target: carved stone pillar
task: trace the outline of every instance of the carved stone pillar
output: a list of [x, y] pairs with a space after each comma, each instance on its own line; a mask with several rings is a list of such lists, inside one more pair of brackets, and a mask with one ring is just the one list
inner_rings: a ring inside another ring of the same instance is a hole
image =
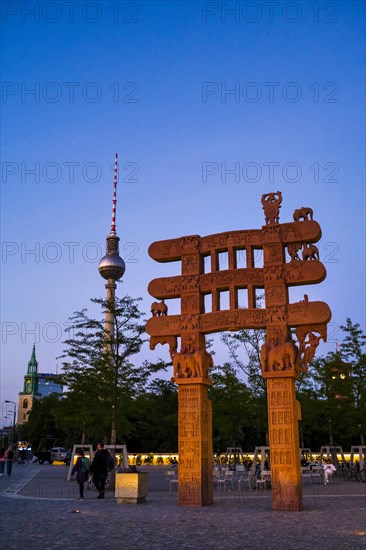
[[299, 410], [299, 404], [296, 399], [295, 392], [295, 379], [290, 377], [267, 378], [268, 412], [269, 429], [272, 494], [272, 506], [274, 510], [293, 511], [299, 511], [303, 510], [302, 497], [302, 483], [299, 450], [299, 434], [298, 430]]
[[267, 393], [272, 495], [272, 506], [274, 510], [298, 511], [303, 510], [298, 427], [299, 413], [299, 404], [296, 400], [295, 391], [297, 348], [292, 340], [291, 334], [288, 323], [288, 292], [285, 282], [283, 266], [285, 262], [284, 249], [281, 239], [281, 233], [278, 225], [268, 225], [263, 227], [263, 235], [265, 294], [267, 315], [266, 342], [262, 348], [261, 353], [263, 377], [267, 379]]
[[212, 461], [212, 404], [208, 397], [209, 382], [203, 378], [194, 380], [186, 379], [176, 379], [178, 386], [178, 440], [179, 462], [178, 504], [182, 506], [204, 506], [213, 504]]

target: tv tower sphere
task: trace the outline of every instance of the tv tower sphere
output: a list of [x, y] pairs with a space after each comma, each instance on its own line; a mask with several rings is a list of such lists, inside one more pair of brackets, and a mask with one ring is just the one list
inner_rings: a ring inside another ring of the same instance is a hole
[[117, 182], [118, 160], [118, 154], [116, 154], [114, 170], [114, 192], [112, 204], [112, 220], [111, 231], [106, 240], [106, 255], [100, 260], [98, 268], [100, 275], [107, 280], [119, 280], [123, 275], [125, 271], [125, 263], [119, 255], [119, 238], [116, 233], [116, 196]]
[[116, 255], [105, 255], [101, 260], [98, 267], [99, 272], [102, 277], [107, 280], [111, 279], [115, 280], [119, 280], [123, 275], [125, 271], [125, 264], [123, 260], [120, 256]]
[[[98, 268], [100, 274], [104, 279], [109, 280], [109, 279], [118, 280], [122, 277], [125, 271], [125, 264], [124, 260], [120, 257], [118, 253], [110, 253], [106, 252], [108, 253], [100, 260]], [[111, 234], [107, 238], [107, 243], [110, 244]], [[117, 237], [118, 241], [120, 239]]]

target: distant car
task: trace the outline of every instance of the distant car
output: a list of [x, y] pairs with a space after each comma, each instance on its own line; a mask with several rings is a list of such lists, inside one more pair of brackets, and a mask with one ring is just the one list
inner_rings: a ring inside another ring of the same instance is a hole
[[61, 461], [61, 462], [65, 461], [67, 452], [65, 448], [61, 447], [53, 447], [51, 450], [51, 461]]

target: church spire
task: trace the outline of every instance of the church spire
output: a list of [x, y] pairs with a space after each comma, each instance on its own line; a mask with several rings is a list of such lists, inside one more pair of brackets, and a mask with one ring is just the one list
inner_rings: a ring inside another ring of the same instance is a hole
[[28, 369], [27, 373], [30, 374], [36, 374], [38, 369], [38, 363], [36, 359], [35, 343], [33, 346], [32, 353], [31, 357], [28, 363]]

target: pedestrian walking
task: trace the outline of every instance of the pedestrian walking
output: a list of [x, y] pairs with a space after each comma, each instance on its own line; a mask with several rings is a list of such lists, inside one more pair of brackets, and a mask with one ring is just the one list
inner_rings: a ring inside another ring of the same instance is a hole
[[70, 449], [68, 449], [66, 453], [66, 456], [64, 462], [65, 462], [65, 466], [68, 467], [70, 464], [72, 456], [72, 450]]
[[104, 444], [100, 441], [97, 446], [97, 449], [92, 462], [90, 470], [93, 475], [93, 481], [96, 488], [98, 492], [98, 499], [103, 499], [105, 494], [105, 486], [108, 474], [108, 472], [113, 470], [114, 466], [114, 460], [108, 451], [104, 448]]
[[13, 450], [11, 446], [10, 446], [6, 454], [7, 471], [7, 475], [10, 476], [11, 476], [14, 459], [15, 455]]
[[85, 453], [82, 449], [78, 454], [79, 455], [75, 464], [72, 469], [71, 475], [74, 475], [76, 472], [76, 480], [79, 486], [80, 499], [84, 501], [84, 484], [88, 479], [90, 471], [90, 463], [89, 458], [85, 457]]
[[5, 448], [1, 448], [0, 451], [0, 476], [2, 476], [4, 475], [6, 459], [6, 453]]

